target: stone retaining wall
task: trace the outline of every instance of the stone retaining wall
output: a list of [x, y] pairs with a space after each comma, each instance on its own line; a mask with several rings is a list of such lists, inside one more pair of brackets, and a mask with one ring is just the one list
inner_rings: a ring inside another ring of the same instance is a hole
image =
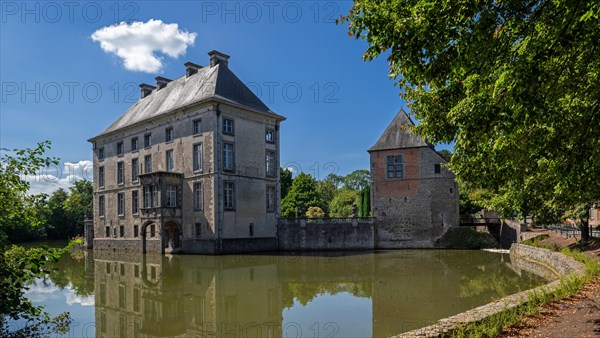
[[316, 251], [339, 250], [372, 250], [375, 248], [374, 237], [374, 225], [370, 222], [359, 222], [355, 220], [354, 223], [308, 223], [304, 222], [296, 224], [280, 224], [278, 229], [279, 251]]
[[[507, 309], [516, 307], [527, 302], [533, 293], [550, 293], [560, 287], [560, 280], [555, 280], [549, 284], [508, 296], [496, 301], [459, 314], [440, 320], [435, 324], [419, 329], [400, 334], [396, 337], [437, 337], [462, 325], [478, 321]], [[529, 246], [522, 244], [513, 244], [510, 250], [511, 260], [516, 261], [522, 260], [528, 263], [537, 263], [539, 267], [549, 269], [556, 275], [562, 277], [571, 274], [575, 274], [582, 277], [584, 273], [584, 265], [563, 254], [546, 249]]]

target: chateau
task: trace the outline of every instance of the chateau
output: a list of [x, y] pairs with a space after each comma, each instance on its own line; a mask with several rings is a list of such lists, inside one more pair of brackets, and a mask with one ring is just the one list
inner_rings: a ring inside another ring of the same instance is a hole
[[93, 144], [94, 186], [93, 246], [98, 249], [125, 248], [143, 252], [175, 253], [179, 252], [212, 254], [269, 250], [277, 248], [276, 234], [280, 195], [279, 180], [279, 126], [285, 118], [270, 110], [229, 68], [229, 56], [217, 51], [210, 51], [210, 65], [202, 66], [189, 62], [185, 63], [185, 75], [175, 80], [157, 76], [156, 85], [140, 84], [141, 98], [104, 131], [89, 140]]
[[410, 132], [410, 128], [414, 125], [409, 116], [402, 109], [377, 141], [368, 151], [370, 155], [372, 187], [371, 191], [372, 215], [377, 218], [377, 224], [375, 238], [375, 246], [379, 248], [434, 247], [436, 239], [442, 236], [451, 226], [459, 226], [459, 193], [453, 174], [443, 165], [446, 161], [434, 150], [433, 146], [425, 142], [418, 136]]

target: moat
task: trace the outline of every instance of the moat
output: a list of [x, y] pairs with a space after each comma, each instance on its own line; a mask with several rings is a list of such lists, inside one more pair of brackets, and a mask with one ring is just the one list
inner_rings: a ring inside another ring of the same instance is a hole
[[113, 252], [85, 251], [65, 256], [52, 267], [49, 275], [32, 286], [27, 295], [37, 305], [43, 304], [51, 314], [69, 311], [74, 319], [69, 336], [130, 337], [160, 336], [273, 337], [384, 337], [432, 324], [438, 320], [487, 303], [505, 296], [543, 284], [544, 278], [520, 270], [511, 265], [509, 255], [479, 251], [447, 250], [404, 250], [369, 253], [339, 253], [292, 255], [167, 256], [126, 254]]

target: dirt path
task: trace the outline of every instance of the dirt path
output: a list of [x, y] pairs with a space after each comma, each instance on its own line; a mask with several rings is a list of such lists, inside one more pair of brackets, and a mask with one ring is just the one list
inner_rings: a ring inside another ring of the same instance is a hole
[[[543, 308], [540, 315], [526, 318], [520, 325], [509, 329], [503, 333], [502, 337], [600, 337], [600, 276], [585, 286], [583, 290], [576, 296], [549, 304]], [[577, 247], [576, 238], [564, 238], [560, 235], [543, 230], [537, 230], [541, 234], [547, 234], [551, 236], [539, 243], [548, 244], [561, 248], [567, 246], [572, 247]], [[600, 240], [595, 239], [581, 249], [593, 258], [600, 260]]]

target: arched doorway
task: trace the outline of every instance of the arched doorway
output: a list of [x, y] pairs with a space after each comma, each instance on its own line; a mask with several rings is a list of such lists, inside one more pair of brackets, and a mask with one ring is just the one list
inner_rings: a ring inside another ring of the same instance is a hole
[[165, 244], [165, 252], [172, 252], [179, 251], [181, 248], [180, 229], [177, 223], [173, 221], [169, 221], [164, 225], [166, 239]]

